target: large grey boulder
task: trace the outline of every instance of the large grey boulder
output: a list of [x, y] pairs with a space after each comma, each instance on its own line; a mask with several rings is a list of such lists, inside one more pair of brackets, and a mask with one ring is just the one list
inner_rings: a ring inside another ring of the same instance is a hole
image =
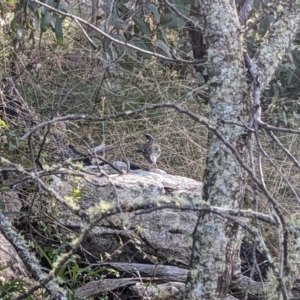
[[[188, 267], [191, 255], [192, 239], [191, 235], [197, 220], [197, 213], [193, 211], [183, 211], [172, 209], [164, 209], [162, 210], [155, 210], [145, 214], [138, 215], [134, 212], [123, 212], [105, 219], [96, 224], [85, 239], [82, 245], [89, 260], [94, 262], [111, 255], [110, 261], [150, 262], [163, 263]], [[162, 201], [176, 203], [183, 201], [191, 204], [200, 200], [202, 196], [202, 183], [185, 177], [171, 175], [161, 171], [151, 172], [140, 170], [131, 171], [121, 175], [107, 165], [101, 168], [108, 176], [99, 176], [96, 167], [86, 167], [85, 170], [90, 171], [85, 176], [85, 180], [74, 182], [71, 177], [64, 181], [56, 177], [51, 186], [62, 196], [68, 199], [75, 187], [81, 195], [75, 203], [83, 210], [92, 214], [105, 203], [120, 203], [124, 206], [133, 203], [140, 203], [151, 204]], [[84, 226], [78, 218], [70, 216], [68, 211], [62, 221], [64, 225], [72, 229], [78, 229]], [[126, 164], [120, 162], [115, 164], [120, 169], [126, 170]]]

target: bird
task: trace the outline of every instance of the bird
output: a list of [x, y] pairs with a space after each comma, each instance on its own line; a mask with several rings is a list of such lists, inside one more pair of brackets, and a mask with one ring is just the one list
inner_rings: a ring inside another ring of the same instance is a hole
[[154, 138], [149, 134], [144, 134], [145, 138], [146, 136], [147, 142], [143, 145], [142, 149], [142, 153], [144, 157], [149, 163], [149, 168], [150, 170], [150, 165], [154, 165], [157, 169], [156, 162], [159, 157], [160, 157], [161, 153], [161, 148], [160, 146]]

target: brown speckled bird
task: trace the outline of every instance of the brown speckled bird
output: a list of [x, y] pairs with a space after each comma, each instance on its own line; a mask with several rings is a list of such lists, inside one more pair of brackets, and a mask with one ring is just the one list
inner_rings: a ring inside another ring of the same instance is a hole
[[[161, 153], [161, 149], [159, 145], [153, 137], [149, 134], [144, 134], [148, 141], [146, 142], [142, 148], [142, 151], [143, 155], [150, 165], [154, 165], [156, 169], [157, 168], [156, 163], [157, 159], [160, 157]], [[150, 167], [149, 165], [149, 169], [151, 169]]]

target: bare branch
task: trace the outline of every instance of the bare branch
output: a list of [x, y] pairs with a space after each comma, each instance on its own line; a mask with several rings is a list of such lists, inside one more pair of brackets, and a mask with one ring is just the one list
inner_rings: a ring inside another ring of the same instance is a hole
[[201, 32], [203, 32], [204, 28], [197, 23], [192, 20], [192, 19], [187, 17], [180, 12], [176, 7], [167, 0], [163, 0], [164, 3], [179, 17], [185, 21], [190, 24], [196, 29]]
[[172, 58], [153, 52], [145, 50], [141, 48], [135, 46], [127, 42], [124, 42], [118, 39], [114, 38], [104, 31], [93, 25], [89, 22], [81, 18], [71, 14], [67, 13], [64, 12], [54, 8], [51, 6], [41, 2], [41, 1], [36, 0], [32, 0], [32, 2], [39, 4], [47, 8], [51, 11], [53, 11], [59, 14], [77, 21], [88, 26], [94, 30], [107, 38], [113, 42], [119, 45], [139, 51], [141, 53], [147, 54], [158, 58], [163, 60], [172, 62], [177, 63], [192, 64], [196, 64], [203, 63], [207, 60], [190, 61], [178, 58]]
[[280, 1], [280, 5], [274, 8], [274, 14], [277, 18], [270, 27], [260, 44], [261, 46], [256, 53], [253, 62], [258, 68], [258, 79], [262, 91], [269, 82], [274, 74], [280, 63], [284, 54], [286, 53], [300, 29], [300, 0], [287, 0], [285, 1]]
[[[262, 166], [262, 162], [261, 151], [258, 151], [258, 155], [257, 159], [258, 163], [257, 162], [258, 167], [259, 175], [261, 181], [264, 186], [266, 186], [265, 184], [263, 171]], [[256, 131], [255, 135], [257, 143], [258, 144], [260, 144], [260, 140], [258, 135]]]
[[[283, 278], [283, 274], [284, 266], [288, 264], [286, 259], [288, 251], [287, 246], [288, 240], [288, 236], [286, 232], [283, 228], [282, 224], [280, 224], [277, 231], [279, 240], [280, 258], [279, 275], [282, 279]], [[259, 151], [258, 162], [260, 177], [263, 184], [265, 185], [264, 181], [264, 177], [262, 169], [261, 158], [261, 151]], [[260, 142], [257, 132], [255, 134], [258, 146], [259, 145], [261, 149], [262, 148]], [[285, 289], [285, 285], [283, 288]]]
[[273, 140], [281, 150], [285, 153], [298, 169], [300, 169], [300, 164], [296, 157], [292, 155], [288, 149], [282, 144], [274, 134], [273, 132], [266, 130], [266, 132]]
[[186, 110], [181, 108], [175, 104], [171, 103], [159, 103], [161, 104], [148, 105], [136, 110], [122, 112], [114, 115], [110, 115], [102, 117], [94, 117], [89, 115], [79, 114], [73, 115], [69, 115], [62, 117], [57, 117], [39, 124], [33, 127], [33, 128], [20, 138], [20, 140], [24, 140], [28, 138], [32, 134], [38, 130], [50, 124], [53, 124], [62, 121], [75, 121], [84, 120], [90, 122], [100, 122], [127, 117], [133, 116], [144, 112], [144, 111], [157, 109], [162, 108], [171, 108], [175, 109], [180, 112], [190, 115], [196, 121], [205, 125], [210, 126], [207, 118], [200, 117]]
[[9, 161], [3, 157], [0, 157], [0, 160], [1, 164], [5, 164], [14, 167], [22, 174], [37, 182], [41, 187], [51, 195], [61, 204], [66, 207], [75, 214], [77, 215], [84, 220], [89, 220], [89, 214], [79, 208], [77, 209], [71, 206], [56, 192], [52, 189], [48, 188], [46, 184], [39, 178], [39, 174], [38, 173], [34, 171], [32, 172], [28, 172], [23, 169], [20, 165], [13, 163]]
[[294, 188], [290, 182], [283, 173], [279, 167], [272, 159], [263, 148], [260, 142], [261, 141], [258, 141], [258, 145], [259, 149], [263, 154], [270, 162], [274, 167], [283, 180], [284, 180], [289, 187], [293, 193], [295, 197], [299, 203], [300, 205], [300, 198], [297, 192]]
[[57, 115], [57, 114], [62, 106], [67, 100], [70, 95], [81, 85], [87, 82], [93, 78], [100, 75], [102, 70], [104, 70], [110, 67], [121, 60], [124, 56], [126, 54], [126, 50], [124, 50], [124, 51], [119, 58], [112, 62], [107, 65], [104, 66], [99, 69], [96, 69], [96, 72], [93, 73], [88, 76], [82, 80], [74, 86], [66, 93], [64, 97], [57, 105], [54, 113], [53, 116]]
[[[12, 226], [10, 223], [2, 213], [0, 210], [0, 230], [4, 236], [11, 244], [15, 249], [23, 262], [28, 269], [35, 280], [39, 281], [43, 281], [47, 278], [47, 274], [42, 271], [40, 266], [37, 264], [37, 260], [34, 256], [34, 254], [29, 252], [24, 243], [18, 234], [12, 230]], [[43, 285], [52, 295], [52, 299], [56, 299], [63, 300], [67, 300], [67, 298], [64, 294], [63, 290], [50, 278], [46, 283], [45, 281]], [[19, 299], [24, 299], [23, 297]]]
[[242, 25], [246, 25], [245, 29], [242, 31], [245, 33], [249, 32], [252, 28], [258, 24], [265, 18], [270, 15], [276, 15], [277, 8], [280, 3], [278, 1], [274, 1], [276, 2], [269, 3], [267, 8], [254, 20], [251, 20], [247, 25], [247, 21], [246, 19], [246, 23]]
[[104, 25], [105, 32], [109, 33], [108, 32], [109, 30], [109, 26], [113, 10], [114, 10], [115, 0], [111, 0], [109, 11], [109, 12]]
[[98, 121], [100, 122], [125, 117], [133, 116], [141, 113], [145, 111], [150, 110], [161, 108], [170, 108], [174, 109], [180, 113], [184, 114], [188, 116], [196, 122], [203, 124], [206, 128], [214, 133], [233, 154], [242, 167], [243, 167], [262, 191], [270, 202], [278, 215], [283, 224], [285, 223], [283, 215], [279, 208], [278, 204], [261, 181], [257, 178], [251, 169], [240, 155], [238, 151], [231, 143], [227, 141], [219, 131], [205, 118], [197, 115], [193, 113], [188, 110], [184, 109], [177, 105], [172, 103], [165, 103], [161, 104], [148, 105], [143, 107], [132, 111], [127, 111], [114, 115], [110, 115], [102, 117], [94, 117], [87, 115], [70, 115], [68, 116], [55, 118], [51, 120], [41, 123], [34, 127], [28, 132], [19, 139], [24, 140], [37, 130], [49, 124], [52, 124], [61, 121], [71, 120], [76, 121], [80, 120], [91, 121], [95, 122]]
[[300, 135], [300, 131], [298, 130], [291, 129], [287, 128], [275, 127], [267, 124], [261, 121], [259, 123], [260, 127], [264, 128], [266, 130], [274, 131], [278, 132], [282, 132], [294, 134]]
[[88, 40], [93, 46], [96, 50], [98, 47], [89, 36], [87, 32], [85, 30], [81, 24], [76, 17], [74, 20], [81, 29], [85, 36]]
[[245, 0], [245, 1], [241, 9], [240, 8], [239, 18], [241, 25], [245, 25], [248, 19], [250, 12], [251, 8], [252, 10], [253, 2], [255, 1], [251, 0]]
[[213, 213], [219, 215], [224, 218], [227, 218], [228, 214], [230, 216], [242, 217], [252, 219], [256, 218], [264, 222], [274, 226], [279, 226], [279, 219], [275, 216], [265, 214], [257, 212], [247, 210], [233, 209], [224, 208], [213, 206], [209, 206], [209, 205], [201, 207], [196, 207], [191, 205], [187, 206], [179, 206], [175, 204], [161, 204], [165, 201], [162, 200], [160, 204], [156, 206], [149, 208], [144, 208], [140, 211], [138, 210], [133, 214], [138, 215], [147, 214], [157, 210], [172, 209], [176, 209], [184, 211], [188, 211], [190, 210], [202, 212], [208, 212]]
[[258, 68], [256, 64], [252, 62], [252, 61], [247, 51], [245, 51], [244, 54], [244, 58], [252, 78], [253, 99], [252, 114], [252, 118], [250, 121], [248, 126], [251, 128], [254, 128], [255, 131], [257, 131], [259, 127], [259, 123], [261, 123], [261, 100], [260, 102], [261, 90], [260, 83], [258, 80]]

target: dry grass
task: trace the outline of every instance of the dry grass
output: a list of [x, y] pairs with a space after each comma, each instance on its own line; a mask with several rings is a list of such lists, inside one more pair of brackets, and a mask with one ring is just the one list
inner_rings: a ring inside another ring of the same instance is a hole
[[[39, 72], [26, 72], [26, 65], [30, 62], [26, 55], [27, 49], [23, 54], [17, 53], [18, 60], [17, 65], [19, 73], [23, 73], [18, 80], [18, 88], [29, 104], [42, 119], [48, 119], [52, 114], [56, 106], [64, 97], [67, 92], [91, 74], [98, 73], [95, 77], [81, 85], [70, 95], [60, 111], [60, 115], [79, 113], [84, 113], [98, 116], [118, 113], [122, 111], [136, 109], [150, 103], [174, 102], [181, 105], [200, 115], [207, 115], [204, 100], [206, 91], [204, 87], [199, 87], [191, 75], [192, 71], [191, 67], [165, 66], [155, 60], [141, 63], [136, 60], [129, 54], [119, 63], [107, 69], [102, 68], [106, 65], [104, 57], [108, 58], [109, 53], [92, 51], [88, 50], [81, 35], [73, 39], [71, 33], [66, 40], [67, 46], [59, 51], [54, 51], [54, 39], [49, 32], [49, 42], [44, 42], [44, 46], [37, 60], [43, 65]], [[67, 123], [67, 134], [71, 143], [86, 151], [86, 145], [93, 147], [103, 143], [116, 146], [116, 150], [107, 158], [112, 161], [121, 160], [125, 157], [144, 168], [148, 167], [139, 150], [144, 141], [143, 133], [150, 133], [158, 140], [162, 148], [162, 154], [157, 166], [168, 173], [202, 180], [205, 162], [207, 131], [203, 126], [169, 109], [163, 109], [155, 111], [149, 111], [137, 116], [99, 123]], [[280, 205], [285, 215], [289, 216], [295, 220], [299, 219], [300, 203], [297, 202], [284, 181], [266, 158], [263, 158], [263, 169], [265, 182], [271, 193]], [[292, 163], [282, 152], [264, 133], [260, 133], [261, 141], [264, 148], [280, 168], [296, 190], [300, 194], [300, 179], [299, 172]], [[278, 137], [298, 160], [300, 158], [299, 141], [298, 136], [283, 134]], [[262, 225], [262, 229], [275, 253], [277, 248], [277, 234], [271, 230], [267, 231]], [[260, 194], [259, 205], [259, 210], [265, 212], [272, 213], [272, 209], [264, 197]], [[251, 191], [246, 202], [246, 207], [253, 207]], [[0, 67], [8, 74], [9, 69], [7, 62]], [[77, 57], [77, 61], [70, 60], [70, 56], [66, 55], [71, 52]]]
[[[26, 72], [26, 66], [30, 61], [26, 54], [30, 50], [16, 53], [18, 72], [23, 74], [18, 79], [18, 88], [29, 104], [42, 119], [48, 119], [52, 114], [57, 104], [61, 101], [72, 87], [79, 85], [69, 96], [60, 111], [60, 115], [64, 115], [76, 113], [85, 113], [98, 116], [117, 113], [121, 111], [135, 109], [150, 103], [174, 102], [181, 105], [200, 115], [206, 115], [204, 100], [206, 91], [203, 87], [199, 87], [191, 75], [193, 67], [185, 67], [168, 65], [164, 66], [155, 60], [145, 62], [141, 64], [130, 55], [125, 55], [123, 61], [104, 70], [105, 62], [103, 57], [109, 58], [109, 53], [90, 51], [86, 48], [84, 37], [77, 35], [75, 39], [71, 33], [73, 29], [70, 25], [66, 41], [66, 47], [57, 51], [53, 51], [54, 38], [51, 33], [47, 33], [44, 40], [43, 47], [36, 58], [43, 67], [37, 72]], [[144, 142], [143, 133], [147, 132], [153, 135], [160, 143], [162, 147], [162, 155], [158, 163], [158, 167], [165, 170], [169, 173], [191, 177], [201, 181], [205, 160], [205, 151], [207, 135], [206, 129], [188, 118], [168, 109], [163, 109], [156, 111], [149, 111], [138, 116], [99, 123], [86, 123], [80, 122], [67, 124], [69, 140], [79, 147], [86, 148], [86, 144], [93, 147], [102, 143], [115, 145], [118, 149], [110, 156], [111, 160], [119, 160], [126, 157], [144, 167], [148, 166], [138, 151]], [[264, 158], [264, 171], [266, 183], [271, 189], [274, 196], [279, 199], [281, 204], [285, 206], [294, 198], [286, 188], [286, 184], [269, 163]], [[263, 146], [269, 154], [279, 165], [289, 177], [295, 188], [299, 190], [298, 175], [294, 169], [293, 165], [267, 137], [262, 136]], [[295, 155], [299, 157], [298, 137], [283, 136], [287, 146]], [[98, 74], [87, 82], [80, 84], [88, 75]], [[1, 70], [9, 71], [7, 62]]]
[[[148, 104], [168, 102], [178, 103], [201, 115], [206, 114], [203, 110], [201, 90], [193, 80], [189, 78], [188, 72], [181, 79], [179, 73], [181, 67], [175, 66], [178, 70], [169, 71], [170, 66], [166, 67], [156, 61], [149, 61], [142, 65], [133, 59], [130, 55], [126, 55], [120, 63], [107, 69], [103, 69], [105, 62], [98, 57], [104, 57], [107, 53], [90, 52], [83, 46], [71, 39], [65, 43], [70, 44], [67, 48], [74, 48], [71, 57], [69, 50], [58, 52], [53, 50], [53, 46], [45, 44], [35, 58], [42, 66], [38, 72], [27, 72], [26, 65], [31, 62], [26, 55], [29, 50], [17, 55], [19, 61], [16, 62], [18, 71], [21, 75], [18, 79], [18, 89], [31, 107], [41, 119], [45, 120], [51, 117], [56, 106], [74, 86], [79, 85], [67, 98], [60, 111], [60, 115], [84, 113], [97, 116], [113, 114], [126, 110], [136, 109]], [[201, 181], [204, 166], [206, 137], [207, 133], [204, 127], [187, 118], [169, 109], [162, 109], [157, 111], [149, 111], [135, 117], [118, 119], [101, 123], [67, 122], [67, 133], [71, 143], [86, 151], [86, 145], [93, 147], [102, 143], [116, 145], [116, 151], [108, 158], [112, 160], [121, 160], [125, 157], [147, 169], [147, 164], [138, 150], [145, 141], [142, 133], [150, 133], [158, 140], [162, 148], [162, 154], [157, 166], [169, 173], [194, 178]], [[97, 74], [92, 79], [80, 84], [89, 74]], [[191, 97], [193, 90], [198, 89], [197, 96]]]

